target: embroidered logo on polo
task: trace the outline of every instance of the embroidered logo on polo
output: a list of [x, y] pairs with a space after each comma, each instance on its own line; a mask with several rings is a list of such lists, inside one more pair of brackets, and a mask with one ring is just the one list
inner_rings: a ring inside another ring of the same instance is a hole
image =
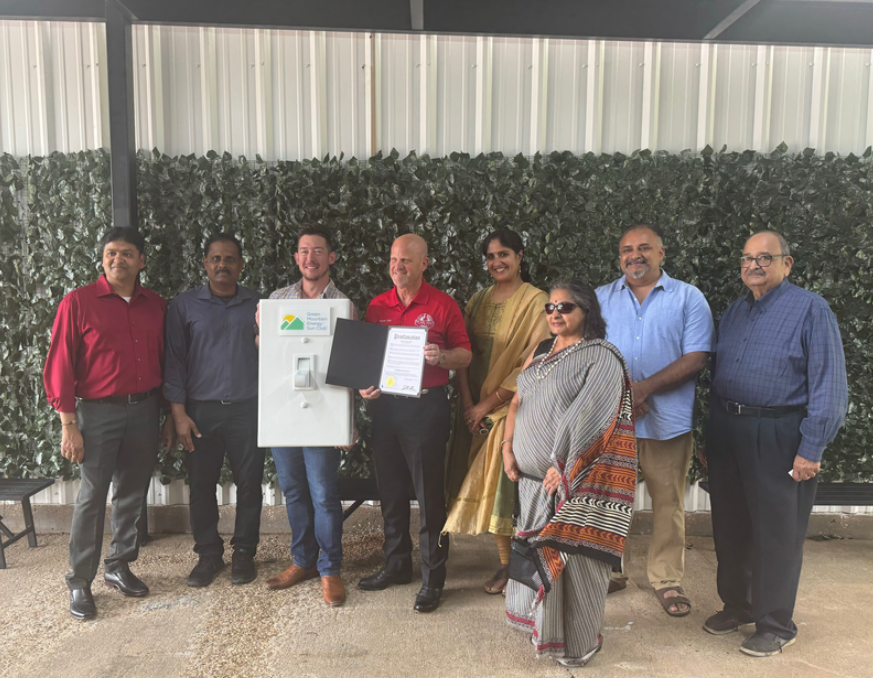
[[415, 327], [425, 327], [432, 330], [435, 324], [434, 320], [431, 315], [427, 313], [423, 313], [417, 317], [414, 323]]
[[281, 330], [302, 330], [305, 328], [303, 320], [300, 318], [290, 314], [284, 316], [281, 326]]

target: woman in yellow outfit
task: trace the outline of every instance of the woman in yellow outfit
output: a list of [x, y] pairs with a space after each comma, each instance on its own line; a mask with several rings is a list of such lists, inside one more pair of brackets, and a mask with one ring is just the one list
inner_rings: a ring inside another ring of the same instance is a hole
[[543, 305], [548, 302], [547, 294], [531, 285], [521, 237], [511, 229], [500, 229], [488, 235], [482, 243], [482, 253], [495, 284], [475, 294], [465, 308], [465, 322], [473, 350], [473, 358], [469, 368], [457, 371], [461, 404], [449, 446], [447, 484], [449, 513], [444, 532], [456, 534], [494, 534], [502, 566], [485, 585], [485, 592], [492, 594], [502, 593], [507, 581], [514, 500], [514, 486], [504, 473], [501, 448], [506, 412], [516, 390], [516, 379], [526, 359], [539, 343], [550, 336]]

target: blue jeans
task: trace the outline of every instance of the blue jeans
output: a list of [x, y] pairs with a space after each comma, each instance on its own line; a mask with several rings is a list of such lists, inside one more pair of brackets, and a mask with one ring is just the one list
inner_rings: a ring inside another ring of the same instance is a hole
[[341, 455], [340, 449], [321, 447], [304, 447], [300, 448], [272, 448], [279, 484], [286, 500], [287, 515], [292, 532], [291, 553], [295, 564], [304, 568], [310, 568], [317, 565], [320, 576], [338, 575], [341, 570], [343, 514], [336, 481]]

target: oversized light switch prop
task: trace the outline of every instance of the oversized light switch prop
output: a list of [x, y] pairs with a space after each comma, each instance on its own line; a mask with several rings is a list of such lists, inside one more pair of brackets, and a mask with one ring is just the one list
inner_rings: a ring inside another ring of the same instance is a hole
[[260, 301], [260, 322], [258, 444], [262, 447], [346, 446], [352, 444], [353, 428], [353, 395], [350, 389], [326, 384], [325, 380], [337, 318], [351, 319], [352, 307], [350, 300], [325, 299], [311, 300], [276, 300]]

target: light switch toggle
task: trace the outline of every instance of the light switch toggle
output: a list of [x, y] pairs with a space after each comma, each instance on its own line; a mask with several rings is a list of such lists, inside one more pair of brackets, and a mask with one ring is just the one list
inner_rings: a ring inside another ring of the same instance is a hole
[[314, 388], [315, 381], [313, 373], [314, 361], [314, 356], [308, 355], [304, 356], [294, 356], [294, 386], [295, 390], [308, 390]]

